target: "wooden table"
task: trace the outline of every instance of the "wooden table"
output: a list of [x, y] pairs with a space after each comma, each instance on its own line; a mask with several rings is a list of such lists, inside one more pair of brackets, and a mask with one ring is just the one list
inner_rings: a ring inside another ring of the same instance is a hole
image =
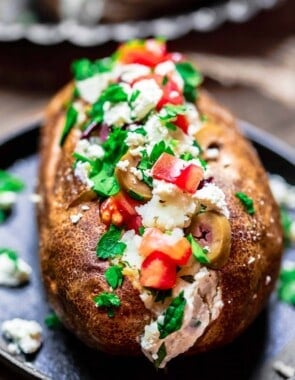
[[[268, 132], [294, 147], [295, 143], [295, 96], [292, 90], [292, 80], [295, 91], [295, 0], [287, 0], [279, 8], [261, 13], [252, 20], [244, 24], [226, 24], [216, 31], [206, 34], [192, 33], [178, 40], [168, 43], [171, 50], [184, 51], [193, 57], [206, 75], [204, 87], [222, 103], [234, 112], [237, 117], [248, 121]], [[44, 107], [55, 91], [69, 79], [69, 64], [75, 58], [84, 56], [99, 57], [109, 54], [115, 48], [114, 44], [92, 48], [82, 48], [65, 43], [55, 46], [48, 47], [33, 45], [27, 42], [0, 44], [1, 53], [0, 60], [0, 138], [10, 132], [20, 130], [27, 124], [42, 117]], [[15, 375], [0, 365], [0, 380], [15, 380]], [[245, 68], [250, 68], [250, 72], [245, 72]]]

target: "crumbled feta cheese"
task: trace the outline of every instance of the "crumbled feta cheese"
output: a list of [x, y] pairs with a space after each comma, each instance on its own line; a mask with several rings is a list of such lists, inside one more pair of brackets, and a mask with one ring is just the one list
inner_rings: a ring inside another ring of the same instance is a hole
[[103, 74], [98, 74], [86, 79], [80, 81], [76, 81], [76, 86], [82, 99], [91, 104], [98, 100], [98, 99], [101, 94], [107, 87], [111, 82], [112, 80], [112, 74], [110, 73], [101, 73]]
[[139, 253], [138, 249], [142, 239], [141, 236], [137, 235], [134, 230], [130, 230], [126, 232], [125, 232], [122, 237], [120, 241], [126, 244], [126, 248], [123, 253], [121, 259], [121, 261], [125, 262], [131, 267], [135, 268], [139, 270], [141, 268], [141, 264], [143, 259], [141, 255]]
[[108, 109], [105, 109], [104, 116], [104, 121], [107, 125], [111, 126], [114, 125], [120, 127], [131, 122], [131, 110], [127, 102], [120, 102], [116, 104], [115, 104]]
[[133, 104], [133, 116], [138, 120], [143, 118], [155, 107], [161, 98], [163, 93], [162, 89], [158, 85], [154, 79], [145, 79], [137, 82], [133, 85], [133, 90], [139, 90], [140, 92], [138, 96], [135, 100]]
[[40, 203], [42, 199], [41, 195], [36, 193], [32, 193], [31, 195], [30, 193], [30, 201], [33, 203]]
[[14, 318], [16, 319], [8, 320], [3, 322], [1, 328], [2, 333], [5, 338], [12, 341], [23, 353], [27, 354], [31, 354], [36, 352], [40, 348], [42, 341], [42, 329], [40, 325], [36, 321], [30, 320], [26, 320], [18, 318]]
[[229, 218], [229, 211], [226, 203], [225, 196], [224, 192], [217, 186], [215, 184], [209, 183], [199, 190], [197, 190], [193, 196], [193, 198], [200, 202], [202, 204], [206, 206], [208, 210], [215, 210], [221, 213], [226, 217]]
[[188, 131], [188, 135], [193, 136], [197, 133], [196, 132], [200, 129], [202, 125], [200, 119], [199, 114], [197, 110], [195, 105], [191, 103], [186, 103], [186, 114], [189, 124]]
[[151, 70], [148, 66], [143, 65], [139, 64], [129, 64], [125, 65], [120, 65], [118, 68], [118, 73], [122, 81], [129, 83], [133, 83], [136, 79], [146, 75], [150, 74]]
[[127, 171], [128, 167], [130, 164], [129, 160], [120, 160], [122, 161], [118, 161], [118, 164], [117, 162], [116, 167], [122, 171]]
[[146, 148], [147, 148], [147, 151], [149, 155], [152, 150], [154, 145], [158, 143], [163, 140], [166, 141], [169, 135], [168, 129], [163, 127], [157, 115], [151, 115], [148, 119], [145, 126], [145, 131], [146, 129], [147, 134], [145, 137], [148, 144]]
[[104, 149], [98, 144], [96, 140], [94, 140], [80, 139], [77, 144], [75, 150], [75, 152], [80, 154], [92, 160], [99, 159], [103, 157], [104, 155]]
[[290, 379], [294, 377], [295, 375], [295, 368], [292, 367], [284, 363], [283, 361], [277, 360], [278, 361], [274, 361], [272, 365], [273, 369], [285, 378]]
[[189, 225], [191, 216], [193, 215], [196, 210], [196, 205], [193, 199], [187, 196], [183, 193], [179, 192], [176, 197], [175, 195], [167, 196], [165, 200], [162, 200], [158, 195], [154, 194], [151, 200], [135, 209], [142, 218], [143, 225], [147, 227], [157, 227], [163, 230], [169, 230], [178, 227], [183, 228]]
[[70, 219], [73, 224], [77, 224], [80, 220], [82, 218], [83, 214], [80, 213], [76, 214], [70, 215]]
[[265, 280], [265, 284], [266, 286], [270, 284], [271, 282], [271, 276], [267, 275]]
[[29, 281], [32, 271], [31, 267], [23, 260], [20, 258], [13, 259], [8, 253], [4, 252], [0, 254], [0, 285], [9, 286], [18, 286]]
[[15, 192], [9, 191], [1, 191], [0, 194], [0, 209], [4, 210], [8, 210], [15, 204], [17, 199], [17, 195]]
[[170, 60], [168, 61], [166, 61], [159, 64], [155, 67], [155, 73], [160, 75], [163, 76], [167, 75], [169, 74], [171, 78], [176, 84], [180, 90], [182, 90], [184, 86], [184, 82], [181, 76], [176, 69], [175, 63]]
[[144, 136], [141, 134], [134, 132], [129, 131], [125, 140], [126, 145], [130, 147], [134, 147], [141, 146], [145, 143], [145, 136]]
[[82, 211], [87, 211], [91, 208], [90, 207], [86, 205], [82, 205], [81, 208]]
[[88, 162], [84, 162], [78, 161], [75, 168], [74, 173], [76, 177], [80, 179], [81, 182], [91, 188], [94, 184], [92, 180], [90, 180], [89, 175], [89, 174], [91, 170], [91, 166]]

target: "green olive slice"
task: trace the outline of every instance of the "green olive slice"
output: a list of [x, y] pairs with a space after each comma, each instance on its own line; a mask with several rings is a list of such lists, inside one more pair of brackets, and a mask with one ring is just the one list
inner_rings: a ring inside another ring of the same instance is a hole
[[211, 148], [215, 148], [219, 149], [221, 147], [222, 143], [223, 135], [224, 133], [222, 128], [216, 124], [209, 122], [208, 122], [196, 133], [195, 137], [198, 143], [202, 149], [203, 151], [201, 155], [203, 159], [208, 159], [207, 155], [206, 157], [207, 150]]
[[120, 167], [116, 167], [115, 172], [116, 177], [119, 183], [121, 188], [125, 191], [132, 197], [137, 199], [146, 201], [151, 199], [152, 193], [150, 187], [137, 177], [131, 170], [131, 168], [136, 168], [139, 162], [140, 158], [134, 156], [128, 151], [121, 159], [120, 161], [128, 161], [128, 165], [124, 171]]
[[204, 248], [206, 247], [208, 250], [207, 256], [209, 260], [208, 266], [215, 269], [221, 268], [227, 261], [230, 254], [231, 246], [231, 228], [228, 219], [224, 216], [213, 211], [206, 211], [208, 212], [201, 213], [194, 216], [188, 230], [200, 245]]
[[83, 190], [72, 199], [69, 204], [68, 207], [69, 208], [77, 206], [82, 203], [89, 202], [93, 201], [93, 200], [97, 199], [97, 194], [92, 190], [85, 189], [87, 190]]

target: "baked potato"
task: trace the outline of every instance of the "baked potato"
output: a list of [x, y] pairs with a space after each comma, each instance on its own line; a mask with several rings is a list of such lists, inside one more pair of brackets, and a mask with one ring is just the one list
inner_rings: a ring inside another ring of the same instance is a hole
[[161, 369], [173, 358], [181, 354], [196, 354], [229, 343], [245, 330], [264, 307], [277, 279], [282, 252], [282, 234], [278, 208], [270, 191], [267, 175], [255, 150], [238, 129], [234, 117], [199, 88], [202, 81], [200, 72], [181, 54], [168, 52], [165, 42], [154, 39], [121, 44], [113, 56], [95, 61], [84, 59], [72, 63], [74, 80], [59, 92], [49, 104], [40, 138], [40, 160], [38, 190], [41, 200], [38, 206], [38, 219], [42, 275], [50, 304], [65, 326], [89, 346], [113, 354], [144, 355]]

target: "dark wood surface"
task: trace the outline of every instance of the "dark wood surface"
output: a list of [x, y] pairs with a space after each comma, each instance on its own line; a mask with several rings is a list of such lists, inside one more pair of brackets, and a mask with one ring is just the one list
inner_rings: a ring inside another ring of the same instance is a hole
[[[217, 30], [207, 34], [192, 33], [178, 40], [169, 42], [169, 48], [191, 54], [206, 75], [204, 86], [213, 96], [235, 113], [237, 117], [246, 120], [278, 137], [293, 147], [295, 146], [295, 97], [287, 84], [294, 79], [293, 86], [295, 90], [295, 0], [287, 0], [275, 9], [262, 12], [253, 19], [243, 24], [227, 23]], [[101, 57], [110, 54], [117, 45], [112, 42], [100, 47], [84, 48], [64, 43], [54, 46], [39, 46], [23, 41], [12, 43], [0, 43], [0, 137], [10, 132], [20, 130], [28, 123], [41, 117], [45, 106], [54, 92], [70, 78], [69, 65], [73, 59], [84, 56]], [[248, 62], [256, 79], [248, 83], [244, 74], [241, 78], [235, 63], [240, 63], [244, 69]], [[0, 380], [14, 380], [18, 378], [14, 373], [0, 365]], [[207, 62], [220, 62], [226, 62], [221, 73], [217, 65], [208, 71]], [[265, 79], [261, 70], [264, 66], [271, 69], [265, 71]], [[231, 77], [233, 70], [237, 71], [235, 78]], [[280, 73], [284, 74], [280, 80]]]

